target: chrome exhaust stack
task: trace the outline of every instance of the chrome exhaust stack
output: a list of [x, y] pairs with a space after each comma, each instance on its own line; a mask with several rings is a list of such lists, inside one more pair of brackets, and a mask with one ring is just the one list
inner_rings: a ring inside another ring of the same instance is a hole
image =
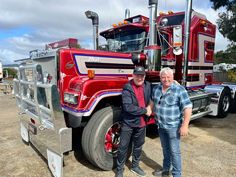
[[125, 19], [131, 18], [130, 17], [130, 9], [126, 9], [125, 12]]
[[148, 59], [147, 61], [148, 71], [159, 71], [161, 67], [161, 47], [159, 46], [157, 46], [157, 32], [156, 24], [157, 14], [157, 10], [158, 0], [149, 0], [149, 12], [150, 10], [149, 19], [149, 43], [147, 47], [144, 49], [147, 51], [147, 55]]
[[93, 38], [94, 46], [94, 50], [98, 50], [98, 44], [99, 46], [98, 41], [98, 31], [99, 21], [99, 17], [97, 13], [92, 11], [86, 11], [85, 14], [87, 18], [92, 20], [93, 30]]

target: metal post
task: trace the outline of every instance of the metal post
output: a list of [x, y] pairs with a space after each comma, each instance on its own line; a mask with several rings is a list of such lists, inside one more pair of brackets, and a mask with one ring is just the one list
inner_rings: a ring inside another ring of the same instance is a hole
[[184, 52], [183, 50], [184, 56], [184, 60], [183, 77], [183, 85], [186, 86], [187, 82], [188, 66], [188, 61], [189, 47], [189, 43], [190, 27], [191, 22], [192, 6], [192, 0], [186, 0], [186, 4], [185, 19], [184, 39]]

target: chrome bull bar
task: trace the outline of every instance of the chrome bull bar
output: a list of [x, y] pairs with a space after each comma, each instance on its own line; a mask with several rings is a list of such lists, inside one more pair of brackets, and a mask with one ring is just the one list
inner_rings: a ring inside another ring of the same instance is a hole
[[[66, 127], [63, 113], [61, 107], [60, 102], [60, 98], [56, 84], [45, 83], [43, 79], [43, 75], [41, 65], [37, 64], [28, 64], [26, 65], [21, 65], [18, 69], [18, 78], [14, 79], [14, 83], [13, 87], [16, 100], [18, 106], [20, 110], [21, 136], [24, 141], [29, 142], [34, 145], [39, 152], [48, 160], [49, 167], [51, 170], [54, 176], [62, 176], [62, 169], [63, 153], [67, 152], [72, 150], [72, 132], [71, 128]], [[54, 163], [60, 164], [57, 171], [53, 172], [54, 168], [50, 168], [51, 167], [55, 166], [55, 164], [50, 165], [49, 161], [53, 162], [56, 161], [55, 159], [60, 159], [61, 163], [56, 162]], [[54, 160], [51, 159], [55, 158]]]

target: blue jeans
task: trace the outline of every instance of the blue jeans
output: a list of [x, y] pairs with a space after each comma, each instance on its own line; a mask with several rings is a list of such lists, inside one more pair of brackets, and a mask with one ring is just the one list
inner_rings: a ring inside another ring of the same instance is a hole
[[159, 134], [162, 147], [164, 160], [163, 161], [163, 170], [165, 171], [169, 171], [171, 168], [172, 166], [172, 173], [173, 177], [180, 177], [182, 168], [181, 161], [180, 143], [180, 139], [179, 128], [164, 129], [160, 128], [159, 129]]

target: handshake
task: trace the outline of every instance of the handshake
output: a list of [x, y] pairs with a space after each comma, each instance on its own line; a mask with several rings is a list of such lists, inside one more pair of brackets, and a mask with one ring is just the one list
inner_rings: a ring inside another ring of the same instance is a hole
[[146, 114], [148, 117], [151, 116], [152, 112], [152, 108], [151, 105], [148, 105], [146, 108], [147, 111]]

